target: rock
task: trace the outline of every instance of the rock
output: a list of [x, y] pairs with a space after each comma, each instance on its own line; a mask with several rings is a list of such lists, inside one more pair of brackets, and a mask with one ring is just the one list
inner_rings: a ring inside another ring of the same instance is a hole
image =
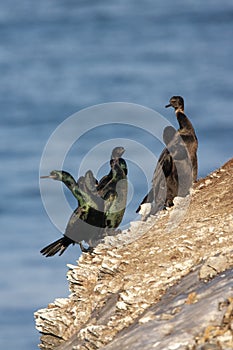
[[222, 255], [218, 255], [218, 256], [211, 257], [207, 259], [207, 260], [202, 267], [200, 271], [200, 278], [206, 280], [213, 277], [219, 273], [225, 270], [228, 266], [228, 260], [226, 256]]
[[208, 177], [197, 182], [189, 197], [178, 200], [175, 206], [169, 211], [162, 211], [144, 221], [140, 221], [134, 224], [127, 230], [105, 238], [104, 242], [97, 246], [92, 254], [82, 254], [76, 266], [70, 264], [67, 275], [71, 294], [68, 298], [57, 299], [46, 308], [35, 312], [36, 327], [41, 334], [41, 348], [48, 350], [90, 350], [103, 349], [107, 350], [138, 349], [176, 349], [183, 350], [232, 349], [233, 310], [232, 295], [233, 261], [232, 247], [233, 219], [233, 190], [232, 185], [233, 159]]

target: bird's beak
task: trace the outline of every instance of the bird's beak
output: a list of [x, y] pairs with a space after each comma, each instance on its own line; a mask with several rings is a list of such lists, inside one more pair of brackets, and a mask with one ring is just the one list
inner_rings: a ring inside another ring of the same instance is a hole
[[41, 179], [50, 178], [50, 179], [54, 179], [57, 177], [54, 175], [49, 175], [45, 176], [40, 176]]
[[166, 108], [173, 106], [171, 104], [167, 104], [165, 107]]

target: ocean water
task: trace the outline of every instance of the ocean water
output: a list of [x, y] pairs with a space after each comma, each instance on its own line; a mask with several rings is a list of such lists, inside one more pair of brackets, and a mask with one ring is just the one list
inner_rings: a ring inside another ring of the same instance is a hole
[[[186, 112], [192, 121], [199, 140], [199, 177], [203, 177], [232, 157], [233, 121], [233, 60], [232, 36], [233, 32], [233, 1], [167, 0], [163, 1], [103, 0], [97, 2], [87, 1], [42, 0], [37, 2], [5, 0], [0, 3], [1, 44], [0, 49], [0, 97], [1, 109], [0, 128], [1, 176], [0, 216], [1, 228], [0, 262], [1, 268], [0, 291], [0, 349], [32, 350], [36, 348], [39, 341], [39, 333], [35, 330], [33, 311], [45, 307], [57, 297], [66, 297], [69, 293], [66, 279], [67, 263], [74, 263], [81, 253], [78, 247], [70, 247], [64, 256], [47, 259], [39, 254], [41, 248], [59, 237], [61, 233], [50, 220], [43, 205], [39, 185], [40, 160], [45, 146], [52, 133], [66, 118], [83, 109], [95, 105], [112, 102], [121, 102], [137, 104], [155, 110], [176, 126], [174, 110], [163, 108], [172, 95], [182, 95], [185, 100]], [[96, 153], [88, 153], [93, 148], [107, 140], [126, 139], [137, 141], [154, 152], [157, 158], [163, 147], [160, 141], [151, 146], [148, 134], [122, 126], [97, 128], [81, 137], [78, 144], [72, 146], [64, 162], [64, 168], [76, 175], [81, 161], [89, 154], [86, 166], [92, 168], [97, 160]], [[141, 168], [135, 162], [135, 157], [147, 159], [141, 147], [138, 153], [131, 142], [125, 155], [128, 161], [131, 195], [124, 221], [125, 225], [136, 217], [134, 211], [147, 190], [147, 180]], [[60, 210], [56, 199], [57, 183], [47, 181], [48, 196], [57, 213], [66, 222], [69, 218]], [[108, 170], [108, 159], [113, 145], [108, 141], [105, 162], [100, 165], [99, 176]], [[148, 169], [152, 176], [155, 164], [147, 161]], [[66, 193], [71, 208], [75, 206], [74, 200]], [[59, 158], [59, 146], [56, 154]]]

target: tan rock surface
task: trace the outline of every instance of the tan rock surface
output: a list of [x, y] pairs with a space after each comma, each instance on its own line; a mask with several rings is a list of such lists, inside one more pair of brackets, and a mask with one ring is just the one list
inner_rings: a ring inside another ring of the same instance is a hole
[[[40, 348], [45, 349], [94, 349], [101, 348], [112, 341], [122, 330], [131, 325], [148, 323], [155, 318], [155, 312], [149, 311], [151, 306], [155, 306], [170, 287], [176, 285], [183, 277], [194, 271], [198, 271], [197, 280], [201, 279], [203, 284], [220, 273], [233, 266], [232, 244], [233, 228], [233, 189], [232, 185], [233, 171], [233, 158], [221, 168], [196, 183], [190, 197], [183, 199], [177, 199], [175, 207], [143, 222], [133, 223], [129, 231], [107, 239], [107, 243], [98, 245], [93, 254], [83, 254], [79, 260], [77, 266], [69, 266], [68, 277], [71, 293], [68, 299], [58, 299], [45, 309], [39, 310], [35, 313], [36, 327], [42, 334]], [[195, 294], [187, 296], [187, 302], [191, 305], [199, 299]], [[229, 337], [232, 332], [232, 328], [226, 330]], [[201, 330], [205, 331], [204, 324], [199, 331], [201, 340]], [[171, 318], [170, 314], [165, 313], [163, 317]], [[228, 307], [233, 302], [229, 300]]]

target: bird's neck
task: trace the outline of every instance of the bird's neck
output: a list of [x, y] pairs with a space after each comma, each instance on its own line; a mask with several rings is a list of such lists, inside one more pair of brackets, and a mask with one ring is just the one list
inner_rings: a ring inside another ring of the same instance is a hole
[[71, 190], [76, 184], [76, 182], [72, 175], [65, 175], [64, 177], [63, 175], [62, 182]]
[[178, 113], [179, 112], [184, 113], [184, 107], [180, 106], [175, 108], [175, 112]]
[[193, 130], [193, 127], [187, 116], [184, 113], [184, 109], [180, 108], [176, 110], [176, 116], [181, 130], [182, 129]]

